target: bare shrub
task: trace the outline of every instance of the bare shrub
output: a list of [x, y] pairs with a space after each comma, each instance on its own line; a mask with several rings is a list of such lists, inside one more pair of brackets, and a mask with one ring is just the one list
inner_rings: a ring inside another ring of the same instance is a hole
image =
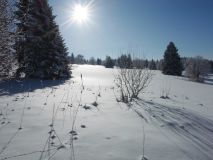
[[115, 73], [115, 83], [119, 90], [120, 94], [120, 101], [127, 103], [132, 101], [134, 98], [138, 98], [138, 95], [143, 92], [145, 88], [147, 88], [150, 83], [152, 76], [153, 75], [151, 70], [144, 68], [134, 68], [132, 69], [120, 68], [117, 71], [116, 75]]
[[186, 76], [190, 78], [191, 80], [196, 81], [202, 82], [203, 81], [203, 77], [207, 75], [208, 72], [210, 72], [210, 65], [208, 61], [209, 60], [206, 60], [199, 56], [198, 56], [194, 58], [190, 58], [187, 63], [186, 70]]
[[165, 99], [169, 99], [170, 91], [171, 93], [171, 82], [167, 79], [162, 79], [164, 80], [160, 83], [162, 84], [161, 87], [162, 87], [161, 90], [161, 94], [160, 98]]

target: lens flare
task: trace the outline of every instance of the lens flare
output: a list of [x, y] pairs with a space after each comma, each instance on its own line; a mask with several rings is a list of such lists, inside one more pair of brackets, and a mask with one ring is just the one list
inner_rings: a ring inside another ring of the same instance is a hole
[[73, 8], [72, 12], [72, 16], [71, 17], [73, 22], [80, 23], [80, 24], [85, 23], [89, 20], [89, 8], [88, 6], [84, 6], [80, 4], [76, 4]]

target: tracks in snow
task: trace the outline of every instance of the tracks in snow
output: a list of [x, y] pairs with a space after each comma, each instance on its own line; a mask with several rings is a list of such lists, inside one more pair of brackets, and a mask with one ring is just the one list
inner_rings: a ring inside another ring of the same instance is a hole
[[193, 147], [207, 160], [211, 160], [213, 159], [211, 154], [213, 153], [213, 120], [207, 119], [207, 118], [193, 112], [180, 108], [168, 106], [148, 101], [137, 101], [135, 106], [134, 104], [134, 108], [136, 112], [139, 116], [147, 121], [153, 122], [157, 123], [158, 127], [162, 128], [163, 132], [167, 129], [171, 131], [176, 135], [180, 137], [183, 141], [189, 144]]

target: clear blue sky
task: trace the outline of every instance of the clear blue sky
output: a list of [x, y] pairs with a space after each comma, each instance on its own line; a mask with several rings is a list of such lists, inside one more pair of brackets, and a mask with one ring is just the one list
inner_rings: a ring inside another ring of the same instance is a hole
[[[79, 25], [77, 24], [64, 24], [69, 18], [71, 16], [68, 11], [74, 4], [79, 3], [79, 0], [49, 0], [50, 4], [53, 8], [54, 14], [57, 15], [56, 20], [60, 27], [61, 32], [69, 49], [70, 52], [74, 52], [74, 54], [82, 54], [87, 58], [91, 57], [91, 56], [103, 58], [108, 55], [115, 57], [124, 52], [132, 52], [137, 56], [150, 59], [152, 58], [157, 59], [162, 58], [167, 45], [171, 40], [175, 43], [181, 56], [193, 56], [200, 55], [206, 58], [213, 59], [213, 0], [93, 0], [93, 6], [91, 16], [91, 23]], [[83, 4], [85, 1], [81, 1]]]

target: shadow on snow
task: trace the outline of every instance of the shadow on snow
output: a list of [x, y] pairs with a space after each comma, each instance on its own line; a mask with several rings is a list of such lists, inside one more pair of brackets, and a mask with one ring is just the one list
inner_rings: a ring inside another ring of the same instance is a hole
[[[147, 121], [148, 118], [151, 122], [157, 122], [157, 123], [160, 127], [168, 129], [180, 137], [185, 141], [183, 142], [187, 142], [196, 148], [201, 153], [205, 156], [206, 159], [212, 159], [212, 155], [209, 154], [212, 153], [213, 149], [213, 120], [207, 118], [201, 115], [199, 115], [191, 111], [185, 110], [187, 109], [163, 105], [152, 101], [137, 100], [136, 105], [134, 109], [139, 116]], [[147, 115], [148, 117], [144, 116]]]
[[10, 79], [12, 80], [1, 80], [0, 83], [0, 96], [11, 95], [12, 95], [25, 92], [33, 92], [34, 90], [48, 88], [48, 87], [52, 87], [60, 85], [65, 84], [68, 79], [54, 80], [20, 80]]

